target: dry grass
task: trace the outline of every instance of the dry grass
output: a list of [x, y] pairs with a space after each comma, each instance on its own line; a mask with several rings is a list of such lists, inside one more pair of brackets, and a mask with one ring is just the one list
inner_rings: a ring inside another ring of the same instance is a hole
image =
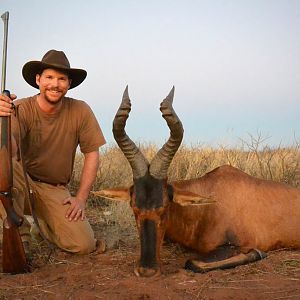
[[[241, 140], [240, 146], [235, 148], [226, 147], [221, 145], [218, 149], [201, 146], [190, 146], [182, 145], [176, 154], [170, 166], [168, 174], [169, 181], [196, 178], [201, 176], [215, 168], [221, 165], [230, 165], [238, 168], [253, 176], [286, 183], [296, 187], [300, 187], [300, 142], [295, 142], [291, 147], [282, 147], [281, 145], [272, 148], [264, 143], [267, 142], [260, 135], [256, 138], [250, 135], [250, 141], [245, 141]], [[122, 186], [129, 186], [132, 182], [132, 174], [129, 164], [119, 149], [116, 145], [110, 145], [101, 150], [101, 165], [99, 169], [94, 187], [95, 190], [111, 187]], [[73, 176], [70, 184], [71, 188], [75, 190], [78, 186], [80, 177], [80, 171], [83, 161], [82, 155], [78, 154], [76, 158]], [[146, 157], [150, 162], [159, 148], [156, 144], [139, 144], [139, 147]]]
[[[194, 146], [182, 145], [176, 154], [170, 166], [168, 174], [169, 181], [190, 179], [199, 177], [219, 166], [224, 164], [236, 167], [244, 171], [249, 174], [260, 178], [271, 179], [275, 181], [284, 182], [296, 187], [300, 188], [300, 142], [295, 142], [291, 147], [269, 147], [266, 143], [266, 139], [258, 135], [257, 139], [250, 135], [250, 141], [241, 141], [240, 147], [232, 148], [221, 146], [217, 149], [200, 145]], [[111, 187], [130, 186], [132, 183], [132, 173], [129, 164], [122, 153], [114, 143], [101, 150], [101, 165], [98, 172], [95, 184], [93, 189], [98, 190]], [[104, 222], [104, 225], [115, 225], [119, 230], [119, 236], [125, 231], [130, 232], [136, 237], [135, 221], [130, 207], [128, 203], [121, 204], [94, 197], [89, 200], [89, 217], [96, 221], [93, 222], [96, 227], [97, 222]], [[80, 176], [80, 172], [83, 162], [83, 156], [79, 153], [76, 158], [74, 172], [70, 185], [71, 189], [75, 191], [78, 187]], [[154, 144], [144, 143], [138, 145], [146, 157], [150, 162], [160, 147]]]

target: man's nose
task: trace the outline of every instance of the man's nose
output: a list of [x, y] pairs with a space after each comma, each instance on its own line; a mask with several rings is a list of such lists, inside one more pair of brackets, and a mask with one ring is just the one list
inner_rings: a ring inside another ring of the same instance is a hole
[[51, 80], [51, 83], [52, 87], [58, 87], [59, 82], [58, 79], [54, 78]]

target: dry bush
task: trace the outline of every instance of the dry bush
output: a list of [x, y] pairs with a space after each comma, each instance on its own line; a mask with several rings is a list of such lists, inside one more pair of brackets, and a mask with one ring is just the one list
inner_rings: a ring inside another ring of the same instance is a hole
[[[130, 186], [132, 183], [132, 172], [129, 164], [127, 160], [119, 148], [115, 145], [110, 145], [102, 148], [100, 154], [100, 165], [94, 186], [94, 190], [106, 188], [125, 186]], [[80, 180], [80, 175], [83, 164], [83, 154], [77, 153], [75, 161], [73, 175], [70, 184], [70, 189], [74, 191], [78, 188]], [[151, 160], [156, 153], [158, 149], [154, 144], [137, 144], [147, 159], [151, 161]]]
[[[272, 148], [266, 144], [266, 139], [262, 138], [260, 135], [256, 138], [250, 135], [250, 141], [241, 140], [241, 145], [235, 148], [231, 148], [220, 145], [218, 149], [201, 145], [191, 146], [182, 145], [177, 152], [170, 166], [168, 173], [168, 177], [169, 181], [190, 179], [199, 177], [219, 166], [224, 165], [230, 165], [238, 168], [253, 176], [266, 179], [270, 179], [275, 181], [284, 182], [296, 187], [300, 187], [300, 143], [296, 141], [293, 146], [287, 147], [276, 146]], [[128, 162], [119, 148], [115, 145], [110, 145], [101, 150], [101, 161], [94, 187], [95, 190], [120, 186], [130, 186], [132, 183], [132, 172]], [[80, 172], [83, 162], [83, 156], [79, 153], [76, 157], [73, 175], [70, 185], [71, 190], [77, 189], [80, 181]], [[141, 143], [137, 145], [150, 162], [158, 150], [159, 146], [152, 144]]]
[[184, 145], [181, 147], [175, 156], [169, 169], [169, 181], [177, 180], [197, 178], [219, 166], [224, 165], [231, 165], [251, 175], [259, 178], [268, 179], [280, 182], [284, 182], [295, 187], [300, 187], [300, 144], [296, 142], [293, 146], [283, 148], [280, 146], [272, 148], [265, 144], [265, 140], [260, 137], [256, 138], [250, 136], [250, 142], [241, 140], [241, 145], [236, 148], [229, 148], [221, 145], [218, 149], [200, 146], [194, 147], [188, 147]]

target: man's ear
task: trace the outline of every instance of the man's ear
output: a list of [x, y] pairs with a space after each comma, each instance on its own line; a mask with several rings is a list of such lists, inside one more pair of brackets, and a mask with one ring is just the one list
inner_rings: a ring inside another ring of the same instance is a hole
[[174, 191], [173, 199], [173, 203], [174, 202], [182, 206], [194, 205], [195, 206], [208, 205], [215, 204], [216, 202], [216, 200], [211, 197], [209, 197], [193, 193], [194, 192], [180, 191]]
[[39, 87], [40, 83], [40, 79], [41, 75], [40, 74], [36, 74], [36, 83]]
[[98, 191], [91, 191], [91, 194], [95, 196], [99, 196], [108, 199], [122, 201], [130, 201], [131, 199], [131, 187], [126, 187], [124, 188], [120, 187], [122, 188], [105, 189]]

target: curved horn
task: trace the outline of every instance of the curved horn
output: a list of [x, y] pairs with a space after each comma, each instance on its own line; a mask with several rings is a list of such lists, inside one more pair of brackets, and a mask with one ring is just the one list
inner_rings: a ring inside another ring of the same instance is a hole
[[123, 96], [121, 104], [115, 116], [113, 123], [113, 134], [116, 141], [118, 145], [130, 164], [132, 169], [134, 179], [142, 177], [148, 172], [148, 168], [149, 164], [144, 156], [134, 143], [127, 135], [125, 131], [125, 127], [128, 116], [131, 109], [131, 105], [130, 100], [128, 93], [128, 86], [126, 86]]
[[165, 119], [170, 130], [170, 136], [168, 140], [158, 152], [153, 159], [150, 165], [149, 169], [150, 173], [154, 178], [161, 179], [165, 179], [167, 176], [168, 169], [171, 162], [174, 156], [180, 145], [183, 138], [183, 132], [184, 132], [182, 124], [180, 120], [176, 114], [172, 106], [174, 95], [174, 85], [169, 94], [163, 101], [160, 106], [163, 118]]

